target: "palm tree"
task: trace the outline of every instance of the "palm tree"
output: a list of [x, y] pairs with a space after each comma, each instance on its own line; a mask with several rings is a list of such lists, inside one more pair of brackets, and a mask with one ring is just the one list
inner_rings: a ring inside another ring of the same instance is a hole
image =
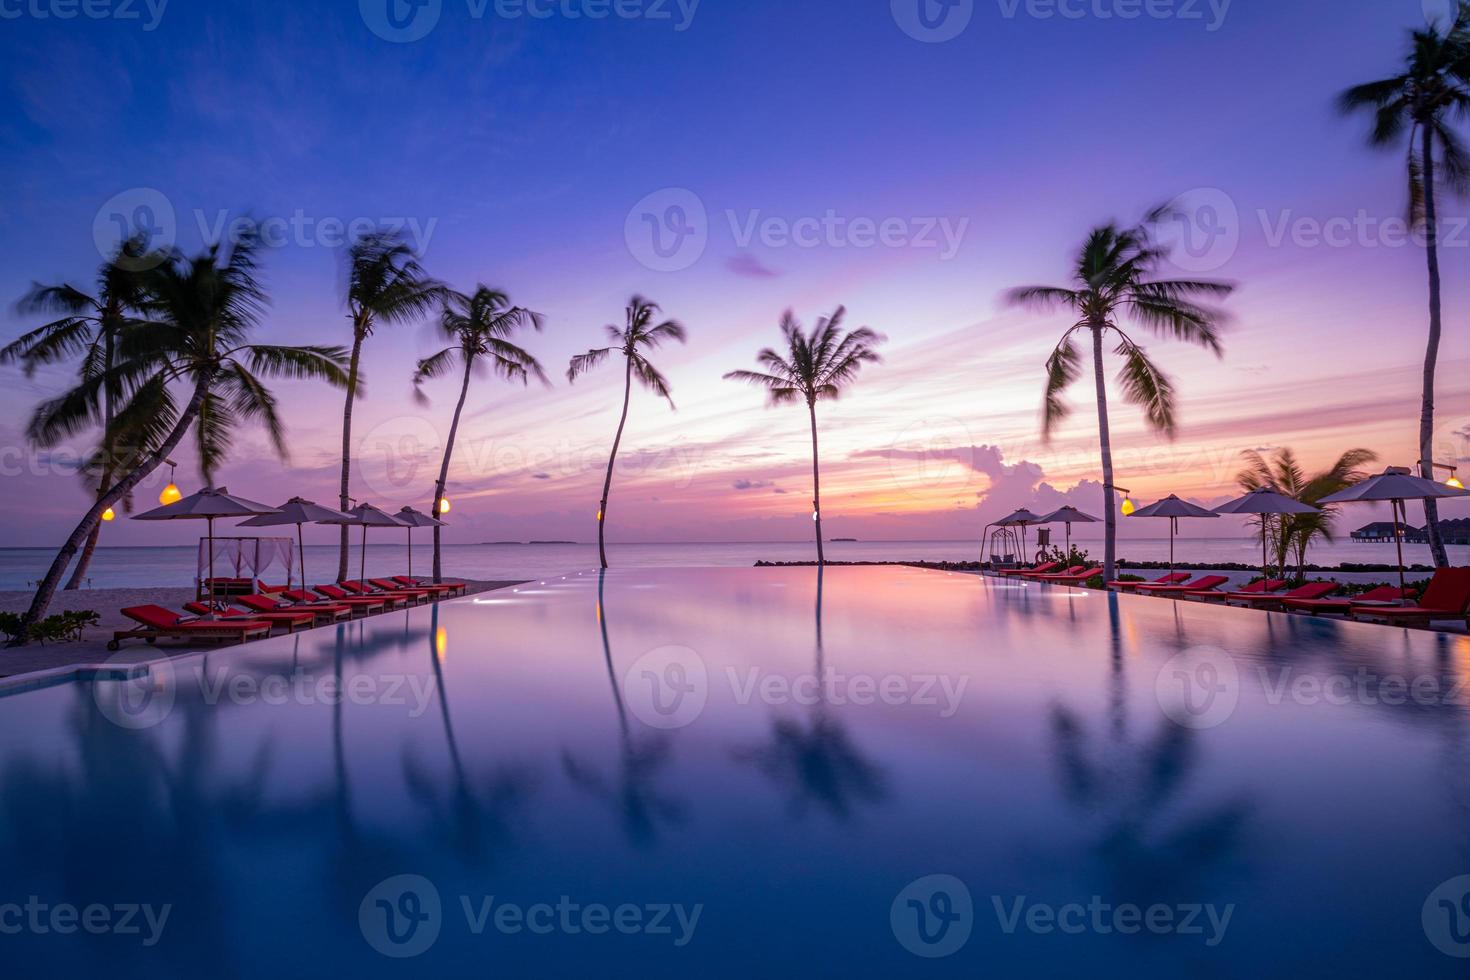
[[[1424, 232], [1429, 282], [1429, 334], [1424, 365], [1419, 440], [1422, 476], [1434, 479], [1433, 444], [1435, 381], [1442, 327], [1441, 276], [1439, 264], [1436, 189], [1441, 184], [1460, 197], [1470, 188], [1470, 158], [1449, 120], [1470, 113], [1470, 5], [1459, 1], [1455, 18], [1448, 24], [1435, 23], [1411, 33], [1410, 49], [1401, 74], [1350, 88], [1339, 96], [1338, 107], [1345, 114], [1368, 112], [1374, 120], [1368, 143], [1376, 148], [1392, 148], [1407, 132], [1410, 220]], [[1437, 567], [1448, 566], [1447, 554], [1438, 526], [1437, 502], [1431, 499], [1424, 501], [1430, 544]]]
[[832, 316], [820, 319], [809, 336], [805, 335], [791, 311], [785, 312], [780, 327], [788, 349], [785, 358], [769, 347], [759, 352], [756, 358], [766, 372], [734, 371], [723, 376], [728, 380], [736, 380], [766, 389], [770, 406], [804, 401], [808, 407], [812, 437], [813, 511], [819, 567], [825, 564], [821, 518], [818, 438], [815, 407], [818, 401], [838, 399], [845, 387], [854, 381], [863, 364], [882, 361], [873, 347], [887, 339], [866, 326], [844, 334], [842, 330], [845, 308], [839, 306]]
[[[440, 320], [440, 329], [445, 336], [456, 343], [419, 362], [414, 375], [415, 395], [422, 404], [429, 402], [422, 390], [423, 382], [446, 374], [457, 356], [463, 367], [462, 384], [445, 447], [440, 472], [434, 490], [432, 514], [436, 516], [441, 512], [454, 445], [472, 374], [488, 365], [493, 373], [502, 378], [527, 384], [533, 376], [549, 386], [549, 380], [538, 361], [527, 352], [506, 339], [519, 328], [529, 325], [539, 331], [542, 327], [542, 315], [523, 308], [511, 306], [507, 294], [480, 284], [472, 295], [447, 291]], [[442, 582], [440, 526], [433, 527], [433, 581]]]
[[1112, 223], [1093, 229], [1076, 256], [1071, 287], [1032, 286], [1013, 289], [1005, 296], [1009, 303], [1042, 310], [1065, 308], [1078, 315], [1048, 359], [1042, 435], [1048, 442], [1056, 426], [1071, 413], [1061, 393], [1083, 374], [1083, 356], [1074, 340], [1079, 331], [1091, 335], [1105, 499], [1105, 574], [1110, 581], [1115, 576], [1116, 544], [1115, 492], [1104, 365], [1104, 340], [1110, 333], [1118, 339], [1115, 353], [1125, 360], [1119, 377], [1125, 400], [1141, 407], [1151, 428], [1172, 438], [1176, 431], [1175, 385], [1118, 324], [1123, 312], [1156, 334], [1194, 343], [1223, 356], [1218, 330], [1226, 320], [1225, 314], [1198, 301], [1202, 298], [1226, 298], [1234, 289], [1233, 284], [1206, 280], [1164, 280], [1152, 278], [1169, 251], [1155, 241], [1152, 228], [1170, 212], [1162, 208], [1151, 211], [1140, 225], [1124, 229]]
[[[21, 363], [27, 377], [33, 377], [36, 370], [80, 355], [82, 377], [111, 372], [124, 332], [147, 321], [139, 320], [143, 294], [139, 262], [144, 250], [144, 238], [137, 236], [121, 243], [114, 258], [102, 264], [97, 273], [95, 296], [69, 284], [46, 286], [38, 283], [19, 301], [18, 310], [22, 315], [59, 314], [59, 318], [35, 328], [0, 350], [0, 363]], [[147, 448], [130, 444], [126, 437], [114, 435], [100, 446], [80, 472], [95, 495], [106, 491], [118, 466], [126, 465], [125, 454]], [[91, 532], [65, 589], [74, 591], [84, 582], [101, 530], [100, 522]], [[110, 434], [121, 393], [114, 382], [103, 386], [100, 424], [104, 435]]]
[[653, 324], [660, 311], [659, 306], [636, 294], [625, 308], [625, 327], [607, 325], [604, 329], [615, 346], [590, 350], [571, 359], [567, 375], [569, 382], [599, 365], [616, 350], [625, 357], [625, 389], [621, 415], [610, 456], [598, 512], [598, 542], [601, 567], [605, 569], [608, 565], [605, 549], [605, 525], [614, 467], [629, 409], [632, 380], [636, 377], [641, 385], [669, 401], [670, 409], [674, 408], [668, 381], [648, 360], [645, 351], [656, 349], [667, 340], [686, 341], [687, 335], [684, 327], [674, 319]]
[[[1368, 475], [1361, 467], [1378, 460], [1377, 454], [1367, 449], [1359, 448], [1345, 452], [1327, 469], [1315, 474], [1307, 474], [1292, 448], [1281, 448], [1270, 458], [1255, 450], [1244, 451], [1246, 466], [1237, 476], [1237, 483], [1246, 492], [1264, 488], [1279, 493], [1306, 504], [1319, 507], [1321, 499], [1359, 482]], [[1295, 559], [1298, 578], [1305, 578], [1306, 555], [1312, 542], [1318, 538], [1331, 542], [1336, 513], [1330, 506], [1314, 514], [1280, 515], [1274, 521], [1266, 515], [1268, 539], [1275, 549], [1278, 568], [1285, 570], [1289, 556]]]
[[[445, 288], [426, 274], [409, 246], [395, 233], [377, 230], [358, 238], [348, 249], [345, 300], [354, 333], [347, 373], [347, 386], [343, 418], [342, 451], [339, 506], [346, 511], [352, 504], [350, 493], [351, 432], [354, 401], [361, 396], [360, 360], [362, 345], [373, 333], [378, 323], [399, 324], [416, 321], [430, 314], [443, 298]], [[349, 531], [345, 524], [340, 530], [338, 579], [346, 579], [348, 571]]]
[[[44, 615], [66, 568], [106, 511], [121, 501], [172, 453], [190, 429], [199, 427], [207, 410], [209, 418], [197, 432], [203, 470], [213, 472], [241, 421], [261, 422], [279, 455], [286, 456], [284, 428], [264, 378], [319, 379], [345, 386], [346, 351], [339, 347], [252, 345], [248, 338], [261, 319], [267, 299], [257, 277], [257, 241], [247, 237], [227, 247], [216, 245], [192, 259], [173, 253], [146, 274], [144, 308], [154, 322], [124, 334], [112, 370], [85, 375], [74, 388], [37, 406], [27, 431], [37, 445], [52, 445], [97, 423], [103, 394], [112, 385], [125, 397], [104, 443], [119, 433], [135, 434], [148, 449], [129, 460], [119, 479], [101, 493], [59, 551], [22, 621], [27, 627]], [[175, 387], [188, 391], [187, 401], [179, 407]]]

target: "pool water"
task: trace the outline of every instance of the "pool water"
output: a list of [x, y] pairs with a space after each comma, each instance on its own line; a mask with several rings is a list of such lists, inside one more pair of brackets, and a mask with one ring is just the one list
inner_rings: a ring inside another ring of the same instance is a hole
[[82, 682], [0, 698], [0, 957], [6, 976], [432, 977], [681, 976], [1463, 976], [1469, 942], [1470, 862], [1470, 639], [900, 568], [701, 568], [590, 572], [166, 663], [141, 679]]

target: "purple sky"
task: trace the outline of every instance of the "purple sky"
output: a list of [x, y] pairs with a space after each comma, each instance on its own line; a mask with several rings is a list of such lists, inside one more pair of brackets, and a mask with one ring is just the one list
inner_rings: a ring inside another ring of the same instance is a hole
[[[1332, 97], [1346, 85], [1390, 74], [1422, 12], [1419, 0], [1379, 2], [962, 3], [927, 34], [915, 0], [826, 3], [626, 1], [623, 15], [596, 19], [597, 0], [534, 7], [446, 0], [405, 21], [422, 39], [394, 43], [386, 2], [184, 4], [137, 8], [141, 18], [35, 16], [62, 8], [43, 0], [0, 23], [3, 80], [0, 297], [18, 298], [32, 279], [89, 284], [112, 216], [150, 203], [164, 235], [191, 251], [239, 214], [276, 219], [284, 241], [265, 260], [273, 304], [262, 339], [348, 343], [339, 290], [339, 226], [399, 219], [433, 274], [463, 289], [483, 280], [547, 315], [546, 333], [525, 340], [558, 381], [552, 390], [476, 383], [452, 471], [453, 541], [593, 537], [597, 495], [619, 403], [621, 372], [609, 366], [569, 387], [562, 377], [568, 356], [595, 344], [634, 291], [650, 296], [689, 328], [689, 346], [659, 353], [679, 410], [636, 393], [610, 514], [613, 540], [798, 540], [810, 534], [809, 443], [800, 409], [766, 410], [758, 393], [720, 380], [770, 342], [787, 307], [808, 323], [839, 304], [889, 337], [886, 356], [843, 401], [821, 408], [827, 530], [861, 538], [975, 537], [988, 519], [1019, 506], [1099, 508], [1095, 418], [1085, 384], [1073, 393], [1079, 410], [1049, 447], [1038, 438], [1042, 364], [1067, 320], [1003, 310], [998, 297], [1010, 285], [1063, 282], [1071, 253], [1091, 225], [1177, 197], [1192, 217], [1178, 258], [1186, 271], [1240, 282], [1224, 361], [1161, 339], [1147, 345], [1179, 384], [1182, 430], [1173, 444], [1147, 433], [1136, 409], [1114, 404], [1118, 479], [1141, 503], [1173, 491], [1211, 503], [1229, 496], [1243, 449], [1294, 446], [1310, 466], [1360, 445], [1399, 465], [1416, 460], [1419, 371], [1427, 322], [1423, 252], [1403, 234], [1404, 155], [1366, 150], [1362, 122], [1337, 118]], [[384, 328], [365, 351], [369, 396], [356, 409], [354, 495], [387, 508], [427, 505], [455, 390], [445, 381], [427, 410], [411, 401], [411, 363], [438, 348], [428, 328]], [[8, 368], [0, 394], [1, 540], [8, 545], [52, 545], [72, 526], [87, 497], [67, 464], [82, 443], [37, 452], [21, 436], [31, 405], [67, 382], [63, 370], [26, 378]], [[269, 503], [297, 493], [328, 503], [335, 499], [341, 405], [336, 391], [290, 383], [280, 388], [290, 428], [291, 460], [275, 460], [260, 432], [244, 432], [219, 482]], [[1467, 458], [1470, 234], [1463, 202], [1447, 201], [1439, 457]], [[107, 542], [189, 541], [195, 529], [115, 522]], [[186, 493], [199, 485], [192, 450], [178, 453]], [[4, 312], [6, 337], [35, 324]], [[1344, 515], [1349, 528], [1377, 516], [1367, 509]]]

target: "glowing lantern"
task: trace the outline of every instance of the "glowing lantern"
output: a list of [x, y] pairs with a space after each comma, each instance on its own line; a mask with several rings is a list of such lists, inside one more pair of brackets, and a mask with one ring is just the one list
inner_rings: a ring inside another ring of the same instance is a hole
[[444, 660], [447, 653], [447, 630], [442, 626], [437, 629], [435, 637], [435, 649], [437, 658], [441, 661]]
[[161, 493], [159, 499], [160, 504], [166, 506], [174, 503], [182, 499], [182, 495], [175, 482], [175, 465], [172, 461], [168, 461], [170, 466], [170, 479], [168, 484]]
[[813, 521], [819, 521], [819, 512], [814, 511], [812, 515]]
[[101, 514], [101, 520], [105, 522], [110, 522], [114, 520], [116, 515], [113, 508], [109, 507]]
[[451, 508], [450, 501], [446, 498], [440, 498], [439, 513], [444, 514], [450, 512]]
[[1466, 489], [1463, 483], [1457, 475], [1452, 474], [1445, 484], [1453, 489], [1462, 490]]
[[1121, 507], [1121, 513], [1125, 516], [1132, 516], [1136, 510], [1136, 506], [1129, 496], [1124, 498]]

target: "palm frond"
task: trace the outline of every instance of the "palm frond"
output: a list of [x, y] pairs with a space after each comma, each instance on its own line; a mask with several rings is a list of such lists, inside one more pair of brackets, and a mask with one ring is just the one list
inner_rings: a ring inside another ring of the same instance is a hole
[[1151, 427], [1171, 438], [1176, 434], [1175, 392], [1172, 381], [1150, 361], [1144, 349], [1122, 336], [1115, 352], [1125, 360], [1118, 377], [1126, 400], [1142, 408]]
[[612, 352], [612, 348], [592, 349], [583, 354], [573, 356], [570, 360], [569, 367], [566, 375], [569, 382], [574, 382], [580, 376], [595, 368], [605, 361]]
[[1082, 375], [1082, 357], [1074, 341], [1074, 331], [1068, 331], [1048, 359], [1046, 365], [1047, 377], [1043, 410], [1043, 438], [1049, 440], [1056, 427], [1071, 414], [1071, 408], [1062, 397], [1066, 389]]

